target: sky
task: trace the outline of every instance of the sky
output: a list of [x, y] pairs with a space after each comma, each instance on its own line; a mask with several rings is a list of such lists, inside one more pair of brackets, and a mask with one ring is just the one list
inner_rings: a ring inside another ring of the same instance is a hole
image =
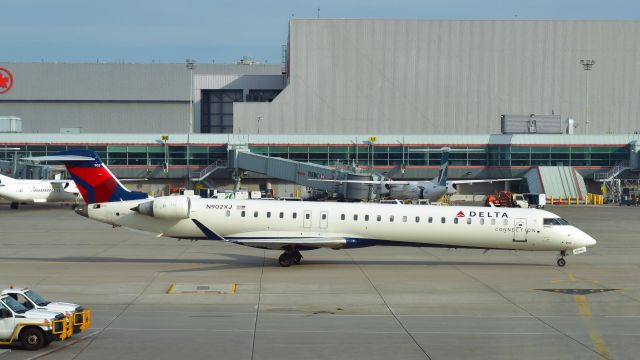
[[619, 19], [636, 20], [640, 18], [640, 1], [634, 0], [355, 0], [281, 0], [181, 0], [111, 0], [107, 1], [87, 0], [0, 0], [0, 62], [73, 62], [182, 63], [187, 58], [194, 58], [200, 63], [234, 63], [245, 55], [260, 63], [282, 63], [282, 45], [286, 43], [289, 19], [294, 18], [349, 18], [400, 19]]

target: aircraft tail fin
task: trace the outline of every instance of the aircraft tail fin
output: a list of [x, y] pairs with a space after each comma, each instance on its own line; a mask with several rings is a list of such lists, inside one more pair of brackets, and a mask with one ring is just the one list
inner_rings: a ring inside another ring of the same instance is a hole
[[442, 150], [441, 164], [438, 176], [433, 180], [440, 186], [446, 186], [447, 182], [449, 162], [450, 148], [444, 147]]
[[103, 163], [97, 153], [91, 150], [69, 150], [60, 152], [52, 156], [36, 157], [27, 159], [38, 161], [51, 161], [62, 162], [75, 182], [82, 196], [87, 204], [132, 200], [145, 199], [149, 197], [147, 193], [135, 191], [131, 191], [124, 187], [120, 182]]

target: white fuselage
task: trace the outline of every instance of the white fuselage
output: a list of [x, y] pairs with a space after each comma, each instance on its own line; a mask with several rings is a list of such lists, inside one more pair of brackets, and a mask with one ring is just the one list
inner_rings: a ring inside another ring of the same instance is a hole
[[64, 181], [30, 180], [18, 180], [14, 182], [0, 184], [0, 196], [12, 202], [21, 203], [35, 203], [58, 202], [76, 202], [82, 199], [76, 186], [72, 180]]
[[[284, 201], [203, 199], [195, 197], [174, 196], [151, 199], [105, 203], [88, 205], [85, 215], [93, 219], [114, 225], [152, 232], [168, 237], [183, 238], [205, 238], [204, 232], [191, 220], [196, 220], [227, 240], [242, 243], [247, 239], [285, 239], [323, 238], [336, 240], [329, 247], [338, 248], [377, 245], [460, 247], [525, 250], [570, 250], [595, 245], [594, 239], [574, 226], [568, 225], [544, 225], [544, 219], [555, 218], [559, 216], [543, 210], [530, 209], [473, 207], [324, 202], [290, 202]], [[165, 217], [144, 215], [132, 209], [137, 205], [149, 201], [161, 201]], [[278, 246], [260, 246], [258, 241], [248, 246], [274, 248]]]

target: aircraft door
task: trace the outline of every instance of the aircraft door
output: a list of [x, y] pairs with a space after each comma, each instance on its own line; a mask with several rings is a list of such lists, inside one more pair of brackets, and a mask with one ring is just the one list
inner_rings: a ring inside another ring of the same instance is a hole
[[526, 242], [527, 240], [527, 236], [526, 227], [527, 223], [526, 219], [521, 218], [518, 218], [514, 219], [514, 236], [513, 241], [516, 242]]
[[326, 229], [328, 225], [328, 212], [326, 211], [321, 211], [320, 214], [320, 228], [322, 229]]
[[308, 210], [305, 210], [304, 213], [304, 219], [303, 224], [304, 228], [310, 228], [312, 224], [312, 211]]

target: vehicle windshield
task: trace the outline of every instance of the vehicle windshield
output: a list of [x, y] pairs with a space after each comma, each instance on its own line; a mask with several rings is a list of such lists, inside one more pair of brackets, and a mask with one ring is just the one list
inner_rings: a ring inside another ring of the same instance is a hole
[[567, 220], [560, 218], [547, 218], [543, 219], [543, 224], [546, 225], [570, 225], [570, 224]]
[[49, 304], [50, 302], [45, 300], [41, 295], [32, 290], [28, 290], [25, 294], [26, 296], [39, 306], [45, 306]]
[[27, 308], [20, 303], [16, 300], [9, 296], [1, 300], [15, 313], [21, 314], [27, 311]]

